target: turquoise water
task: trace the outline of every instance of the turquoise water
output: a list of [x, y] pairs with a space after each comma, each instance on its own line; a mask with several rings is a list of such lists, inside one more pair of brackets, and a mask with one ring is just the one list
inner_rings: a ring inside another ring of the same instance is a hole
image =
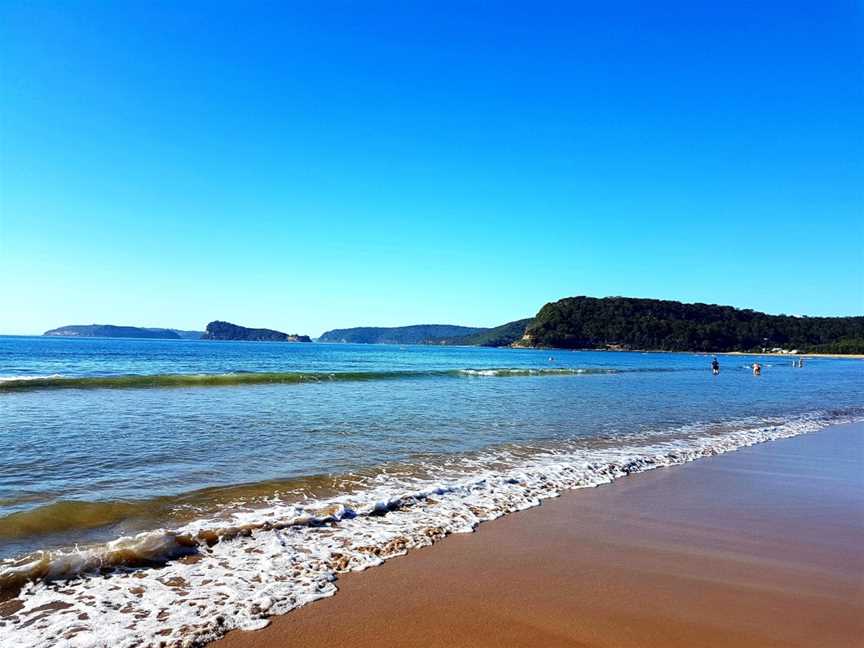
[[[721, 356], [721, 375], [711, 376], [709, 355], [406, 346], [0, 337], [0, 596], [16, 594], [24, 607], [6, 620], [9, 641], [18, 646], [49, 646], [78, 631], [94, 646], [168, 643], [180, 643], [192, 632], [202, 640], [218, 637], [231, 627], [259, 628], [268, 614], [281, 613], [335, 592], [334, 574], [364, 568], [454, 532], [470, 531], [480, 522], [534, 505], [566, 489], [597, 485], [641, 471], [675, 464], [864, 417], [864, 363], [849, 359], [807, 359], [804, 369], [792, 368], [792, 358]], [[763, 363], [762, 377], [752, 376], [751, 362]], [[45, 606], [59, 606], [63, 614], [42, 615]]]

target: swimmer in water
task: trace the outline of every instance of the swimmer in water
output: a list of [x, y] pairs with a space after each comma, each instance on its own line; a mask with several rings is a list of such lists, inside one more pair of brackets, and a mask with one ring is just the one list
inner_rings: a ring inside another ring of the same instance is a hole
[[711, 366], [713, 375], [719, 375], [720, 371], [720, 367], [718, 359], [717, 359], [715, 355], [712, 360]]
[[761, 366], [758, 362], [753, 364], [753, 375], [756, 376], [761, 376]]

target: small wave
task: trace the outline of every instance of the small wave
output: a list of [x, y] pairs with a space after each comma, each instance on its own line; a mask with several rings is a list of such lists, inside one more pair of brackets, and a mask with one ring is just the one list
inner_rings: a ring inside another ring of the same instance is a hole
[[626, 370], [606, 368], [490, 368], [488, 369], [463, 369], [459, 370], [460, 374], [467, 376], [505, 377], [514, 376], [562, 376], [585, 375], [601, 375], [616, 374], [628, 371]]
[[58, 379], [64, 377], [60, 374], [40, 375], [26, 375], [20, 375], [0, 376], [0, 387], [3, 383], [7, 383], [9, 382], [14, 383], [50, 379]]
[[678, 371], [683, 369], [659, 368], [618, 369], [614, 368], [493, 368], [495, 367], [433, 370], [405, 370], [362, 372], [237, 372], [214, 374], [174, 374], [91, 376], [17, 376], [0, 379], [0, 392], [57, 389], [135, 389], [179, 387], [183, 388], [279, 384], [292, 384], [361, 381], [423, 379], [449, 377], [502, 377], [604, 375], [624, 373], [646, 373]]
[[17, 391], [41, 389], [110, 389], [225, 386], [267, 384], [292, 384], [334, 381], [355, 381], [429, 377], [443, 372], [411, 371], [390, 371], [385, 372], [248, 372], [209, 374], [164, 374], [142, 375], [86, 376], [58, 376], [34, 377], [25, 379], [11, 378], [0, 381], [0, 391]]
[[0, 518], [0, 540], [9, 539], [94, 528], [123, 521], [138, 513], [145, 513], [148, 508], [128, 502], [91, 502], [66, 500], [57, 502], [10, 514]]
[[[626, 475], [679, 464], [763, 442], [798, 435], [842, 422], [862, 419], [860, 410], [849, 414], [812, 413], [784, 421], [742, 421], [721, 425], [695, 425], [596, 446], [565, 447], [527, 457], [496, 450], [465, 461], [463, 473], [441, 472], [436, 479], [386, 475], [363, 492], [304, 503], [275, 502], [267, 507], [234, 511], [230, 515], [199, 519], [176, 529], [160, 529], [75, 551], [44, 553], [0, 565], [0, 584], [17, 588], [20, 607], [4, 618], [2, 645], [23, 648], [59, 644], [74, 634], [77, 646], [181, 645], [185, 641], [196, 645], [219, 637], [232, 628], [261, 628], [268, 618], [335, 593], [336, 574], [364, 569], [454, 533], [471, 532], [479, 523], [533, 506], [568, 489], [597, 486]], [[54, 580], [75, 577], [59, 586]]]
[[[271, 480], [210, 487], [172, 495], [163, 495], [142, 499], [82, 501], [78, 500], [62, 500], [39, 504], [27, 509], [0, 516], [0, 541], [48, 538], [59, 535], [79, 535], [90, 530], [125, 530], [149, 528], [167, 524], [177, 525], [240, 504], [256, 505], [279, 499], [322, 498], [355, 491], [376, 472], [360, 470], [346, 474], [312, 474]], [[39, 501], [37, 496], [0, 500], [6, 506], [19, 503]]]

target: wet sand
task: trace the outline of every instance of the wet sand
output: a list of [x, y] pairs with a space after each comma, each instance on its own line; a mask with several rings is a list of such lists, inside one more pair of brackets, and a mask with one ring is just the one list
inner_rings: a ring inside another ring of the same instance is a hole
[[212, 646], [218, 648], [433, 646], [821, 646], [860, 646], [864, 640], [864, 425], [848, 425], [752, 447], [685, 465], [638, 474], [595, 489], [571, 491], [536, 508], [481, 525], [475, 534], [457, 535], [365, 572], [340, 576], [336, 595], [277, 618], [264, 631], [234, 632]]

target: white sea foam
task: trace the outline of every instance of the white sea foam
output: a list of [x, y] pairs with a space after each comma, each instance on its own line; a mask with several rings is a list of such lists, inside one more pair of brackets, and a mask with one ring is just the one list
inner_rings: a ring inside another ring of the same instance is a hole
[[9, 382], [16, 382], [36, 380], [53, 379], [63, 378], [63, 375], [54, 373], [56, 374], [32, 375], [33, 374], [22, 375], [12, 375], [0, 376], [0, 383]]
[[[83, 648], [109, 646], [123, 648], [156, 645], [197, 645], [216, 638], [233, 628], [260, 629], [271, 615], [280, 614], [336, 592], [334, 581], [337, 573], [366, 568], [452, 533], [471, 532], [478, 523], [533, 506], [568, 489], [596, 486], [628, 474], [681, 463], [759, 443], [814, 431], [833, 423], [857, 420], [852, 416], [830, 416], [818, 413], [783, 421], [741, 421], [721, 426], [698, 425], [595, 443], [575, 443], [544, 452], [494, 451], [466, 457], [439, 470], [440, 480], [382, 474], [368, 490], [323, 501], [292, 504], [277, 501], [268, 507], [236, 510], [217, 519], [202, 519], [176, 530], [160, 530], [123, 538], [99, 547], [45, 557], [43, 561], [0, 569], [0, 580], [27, 573], [43, 577], [24, 586], [19, 596], [23, 608], [0, 620], [0, 647], [23, 648], [50, 646]], [[168, 561], [164, 566], [147, 568], [122, 566], [143, 559]], [[99, 572], [99, 566], [120, 565], [107, 574]], [[189, 551], [193, 558], [176, 559]], [[78, 573], [74, 580], [57, 580]]]
[[491, 377], [516, 376], [527, 376], [556, 375], [567, 376], [589, 374], [612, 374], [621, 373], [623, 370], [600, 368], [562, 368], [553, 367], [549, 368], [499, 368], [477, 369], [462, 369], [457, 372], [465, 376], [473, 376], [478, 377], [482, 376]]

